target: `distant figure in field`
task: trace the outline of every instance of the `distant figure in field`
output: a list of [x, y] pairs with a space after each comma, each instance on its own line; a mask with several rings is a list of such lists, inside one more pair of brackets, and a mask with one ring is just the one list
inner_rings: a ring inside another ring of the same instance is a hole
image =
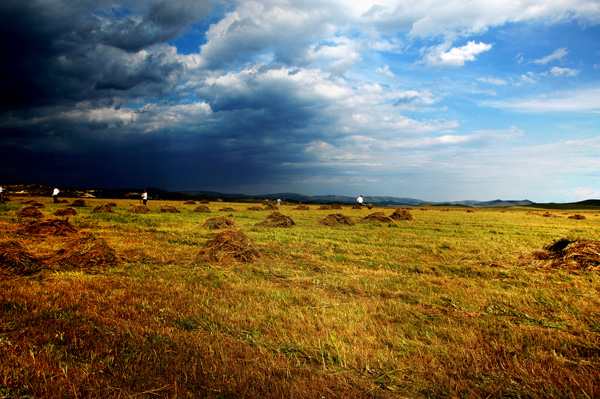
[[54, 203], [58, 203], [58, 195], [60, 191], [59, 190], [56, 186], [53, 190], [52, 196], [53, 198]]
[[143, 201], [143, 205], [146, 205], [148, 197], [147, 190], [143, 190], [145, 191], [141, 194], [141, 197]]
[[281, 204], [281, 199], [277, 199], [277, 203], [279, 207]]
[[362, 207], [363, 205], [364, 199], [363, 201], [363, 197], [361, 194], [357, 199], [357, 203]]
[[4, 203], [5, 199], [4, 201], [4, 188], [1, 184], [0, 186], [0, 202], [3, 203]]

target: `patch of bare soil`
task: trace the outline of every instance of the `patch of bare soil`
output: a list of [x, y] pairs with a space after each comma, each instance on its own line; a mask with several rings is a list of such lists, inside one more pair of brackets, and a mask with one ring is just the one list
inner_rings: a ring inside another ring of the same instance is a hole
[[130, 210], [130, 212], [138, 214], [146, 214], [151, 213], [151, 211], [147, 206], [143, 205], [134, 205]]
[[268, 215], [264, 221], [256, 223], [255, 226], [266, 227], [279, 227], [290, 228], [294, 226], [295, 222], [289, 217], [278, 212], [273, 212], [272, 214]]
[[86, 205], [85, 201], [82, 199], [76, 199], [78, 200], [74, 200], [71, 204], [71, 206], [76, 207], [85, 207]]
[[17, 230], [20, 235], [28, 237], [66, 236], [74, 234], [78, 232], [77, 228], [67, 220], [55, 218], [39, 221], [28, 221], [21, 224]]
[[310, 207], [306, 205], [299, 205], [296, 207], [292, 209], [296, 210], [310, 210]]
[[406, 209], [398, 208], [390, 215], [390, 218], [394, 220], [412, 220], [412, 216], [410, 212]]
[[74, 208], [70, 207], [66, 207], [64, 208], [60, 208], [53, 212], [52, 214], [56, 216], [66, 216], [77, 215], [77, 211]]
[[194, 212], [205, 213], [209, 213], [211, 212], [210, 208], [205, 205], [199, 205], [193, 210]]
[[533, 252], [530, 257], [535, 260], [542, 261], [542, 266], [551, 268], [571, 270], [600, 271], [600, 241], [592, 240], [570, 240], [566, 238], [562, 238], [547, 246], [542, 250]]
[[347, 225], [351, 226], [355, 223], [348, 217], [342, 214], [330, 214], [319, 222], [321, 225], [330, 226]]
[[203, 225], [204, 228], [210, 230], [219, 229], [223, 229], [227, 228], [234, 227], [235, 225], [234, 221], [224, 216], [218, 216], [216, 217], [212, 217], [207, 219]]
[[41, 261], [24, 249], [18, 241], [12, 240], [8, 240], [6, 241], [0, 241], [0, 276], [6, 277], [11, 276], [24, 276], [33, 274], [40, 271], [43, 265]]
[[16, 216], [23, 217], [39, 218], [43, 218], [44, 216], [42, 212], [36, 207], [34, 206], [29, 205], [23, 208], [22, 208], [16, 212]]
[[379, 223], [392, 223], [395, 221], [390, 217], [386, 216], [383, 212], [376, 212], [367, 216], [362, 219], [364, 222]]
[[248, 262], [254, 261], [260, 257], [255, 242], [242, 231], [237, 229], [229, 229], [212, 235], [211, 239], [206, 243], [205, 247], [200, 250], [200, 256], [208, 261], [225, 262], [233, 261]]
[[102, 204], [104, 205], [97, 206], [93, 209], [93, 213], [115, 213], [115, 212], [110, 205], [106, 204]]
[[85, 234], [72, 239], [66, 243], [64, 247], [57, 251], [55, 255], [48, 260], [60, 269], [64, 268], [71, 269], [87, 269], [99, 267], [114, 266], [120, 264], [120, 259], [113, 249], [103, 240], [91, 234]]
[[161, 213], [180, 213], [180, 212], [175, 206], [171, 205], [164, 205], [160, 210]]

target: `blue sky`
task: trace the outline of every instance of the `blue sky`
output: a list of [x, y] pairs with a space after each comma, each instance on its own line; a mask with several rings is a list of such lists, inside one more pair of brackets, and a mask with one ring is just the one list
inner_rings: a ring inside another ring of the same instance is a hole
[[600, 197], [600, 2], [588, 0], [532, 0], [282, 1], [127, 1], [5, 0], [0, 5], [0, 50], [5, 61], [0, 67], [0, 177], [3, 183], [26, 181], [62, 186], [101, 187], [157, 187], [169, 190], [197, 189], [252, 194], [287, 192], [350, 195], [389, 195], [433, 201], [512, 199], [528, 199], [538, 202], [568, 202]]

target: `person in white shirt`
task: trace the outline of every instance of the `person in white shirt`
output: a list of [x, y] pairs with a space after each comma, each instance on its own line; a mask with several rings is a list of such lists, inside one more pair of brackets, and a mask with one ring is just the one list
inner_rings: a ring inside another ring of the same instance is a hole
[[0, 185], [0, 202], [3, 203], [4, 203], [4, 189], [2, 185]]
[[145, 189], [141, 196], [143, 201], [143, 205], [146, 205], [148, 197], [147, 191]]
[[357, 199], [358, 204], [362, 207], [363, 205], [363, 197], [361, 194]]
[[59, 189], [55, 187], [52, 194], [54, 202], [54, 203], [58, 203], [58, 199]]

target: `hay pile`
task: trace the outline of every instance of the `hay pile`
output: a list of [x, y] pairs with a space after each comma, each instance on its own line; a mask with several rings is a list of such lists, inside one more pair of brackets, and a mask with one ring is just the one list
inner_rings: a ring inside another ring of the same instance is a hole
[[531, 256], [534, 260], [542, 261], [542, 266], [552, 268], [572, 270], [600, 271], [600, 241], [592, 240], [570, 240], [566, 238], [562, 238], [547, 246], [542, 250], [533, 252]]
[[339, 204], [331, 204], [330, 207], [330, 209], [335, 210], [341, 210], [342, 208], [343, 207]]
[[37, 201], [32, 200], [25, 203], [31, 206], [38, 208], [43, 208], [46, 206], [42, 203]]
[[320, 207], [316, 209], [320, 210], [331, 210], [331, 206], [329, 205], [323, 205], [319, 206]]
[[209, 201], [205, 199], [206, 200], [202, 200], [198, 203], [203, 204], [210, 204], [210, 203]]
[[196, 202], [192, 200], [188, 200], [183, 203], [185, 205], [196, 205]]
[[363, 222], [380, 223], [392, 223], [395, 221], [390, 217], [386, 216], [383, 212], [375, 212], [363, 218]]
[[194, 212], [205, 213], [209, 213], [211, 212], [210, 208], [209, 208], [205, 205], [200, 205], [193, 210]]
[[43, 214], [37, 207], [29, 205], [17, 211], [15, 214], [20, 217], [24, 217], [41, 218], [45, 216]]
[[300, 205], [293, 209], [298, 210], [310, 210], [310, 207], [306, 205]]
[[175, 206], [171, 205], [164, 205], [160, 210], [161, 213], [180, 213], [180, 212]]
[[234, 221], [224, 216], [217, 216], [219, 217], [214, 217], [208, 218], [205, 222], [203, 226], [206, 229], [212, 230], [217, 229], [222, 229], [232, 227], [236, 226], [235, 225]]
[[272, 214], [268, 215], [264, 221], [256, 223], [254, 226], [267, 227], [279, 227], [290, 228], [294, 226], [295, 222], [289, 217], [278, 212], [273, 212]]
[[410, 212], [406, 209], [398, 208], [390, 215], [390, 218], [394, 220], [412, 220], [412, 216]]
[[264, 209], [267, 210], [273, 210], [277, 211], [279, 209], [277, 205], [270, 203], [266, 203]]
[[66, 236], [74, 234], [78, 232], [76, 227], [66, 220], [58, 218], [53, 218], [42, 221], [30, 221], [22, 223], [17, 230], [20, 235], [37, 237], [56, 236]]
[[11, 276], [20, 276], [29, 275], [37, 272], [42, 269], [42, 262], [23, 248], [17, 240], [0, 241], [0, 276], [6, 277]]
[[248, 237], [243, 231], [236, 229], [228, 229], [224, 231], [213, 235], [212, 237], [200, 251], [200, 256], [209, 261], [224, 262], [232, 261], [249, 262], [259, 258], [259, 253], [253, 240]]
[[151, 213], [150, 209], [147, 206], [143, 205], [135, 205], [134, 207], [133, 205], [130, 211], [130, 212], [138, 214], [146, 214]]
[[93, 213], [115, 213], [115, 212], [110, 205], [106, 204], [102, 204], [104, 205], [97, 206], [93, 209]]
[[77, 211], [73, 208], [71, 207], [67, 207], [58, 209], [54, 212], [53, 211], [53, 215], [58, 216], [66, 216], [77, 215]]
[[575, 214], [567, 217], [569, 218], [567, 219], [581, 220], [585, 220], [586, 218], [586, 217], [580, 214]]
[[225, 212], [236, 212], [238, 211], [234, 208], [230, 207], [226, 207], [222, 208], [218, 211]]
[[319, 224], [327, 226], [347, 225], [351, 226], [355, 223], [348, 217], [342, 214], [330, 214], [325, 218], [320, 221]]
[[372, 203], [367, 203], [366, 205], [369, 210], [370, 210], [374, 207]]
[[261, 207], [257, 206], [251, 206], [253, 207], [248, 207], [247, 210], [254, 211], [260, 211], [265, 210]]
[[352, 209], [362, 209], [362, 206], [359, 204], [354, 204], [352, 207]]
[[105, 241], [90, 234], [85, 234], [71, 240], [50, 259], [50, 262], [55, 264], [60, 268], [69, 268], [80, 269], [110, 266], [117, 266], [121, 261], [115, 252]]
[[74, 200], [71, 205], [74, 207], [85, 207], [86, 205], [84, 200], [82, 199], [76, 199], [78, 200]]

